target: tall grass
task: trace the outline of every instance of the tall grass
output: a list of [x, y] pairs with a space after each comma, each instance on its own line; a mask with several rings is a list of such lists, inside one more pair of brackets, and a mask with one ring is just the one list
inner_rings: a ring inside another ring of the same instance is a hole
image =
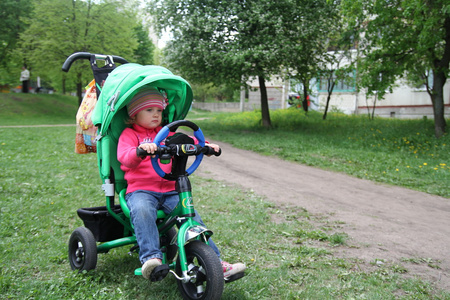
[[327, 120], [322, 120], [321, 114], [311, 111], [307, 115], [297, 110], [279, 110], [270, 112], [274, 129], [266, 130], [260, 124], [260, 111], [235, 114], [225, 114], [206, 120], [199, 120], [198, 123], [209, 136], [242, 148], [300, 163], [345, 173], [361, 178], [405, 187], [450, 198], [450, 190], [448, 186], [450, 179], [450, 137], [448, 133], [438, 140], [434, 136], [433, 121], [425, 119], [407, 120], [378, 118], [370, 121], [366, 116], [352, 116], [330, 113]]

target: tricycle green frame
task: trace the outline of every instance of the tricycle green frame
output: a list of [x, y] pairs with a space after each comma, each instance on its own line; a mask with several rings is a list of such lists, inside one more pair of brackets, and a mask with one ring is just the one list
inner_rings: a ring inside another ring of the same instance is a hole
[[[160, 90], [166, 97], [168, 102], [163, 114], [163, 125], [189, 121], [182, 121], [186, 116], [191, 106], [193, 96], [191, 88], [188, 82], [182, 78], [173, 74], [165, 68], [158, 66], [146, 66], [130, 63], [119, 57], [124, 64], [114, 69], [107, 77], [102, 87], [97, 81], [96, 86], [100, 91], [98, 100], [92, 115], [93, 124], [98, 127], [97, 148], [97, 159], [99, 171], [106, 200], [106, 209], [109, 215], [124, 227], [123, 237], [98, 243], [87, 228], [76, 228], [69, 241], [69, 257], [73, 269], [86, 270], [95, 268], [97, 253], [105, 253], [114, 248], [131, 245], [136, 249], [137, 243], [130, 217], [130, 212], [125, 199], [127, 183], [124, 178], [124, 174], [117, 159], [117, 147], [119, 136], [128, 125], [128, 117], [126, 105], [142, 86], [153, 86]], [[185, 246], [194, 241], [199, 241], [206, 245], [213, 232], [192, 219], [195, 214], [190, 183], [188, 177], [191, 173], [187, 172], [176, 178], [176, 185], [179, 196], [179, 205], [169, 214], [165, 214], [162, 210], [157, 212], [157, 225], [161, 236], [168, 234], [171, 229], [177, 226], [178, 231], [171, 241], [164, 247], [176, 247], [178, 263], [168, 256], [168, 251], [163, 251], [163, 265], [168, 265], [170, 270], [178, 280], [179, 286], [196, 280], [193, 272], [189, 273], [187, 255]], [[222, 294], [224, 281], [219, 259], [211, 248], [207, 247], [200, 251], [209, 257], [212, 272], [207, 273], [207, 277], [212, 277], [214, 297], [218, 297]], [[112, 60], [112, 56], [96, 55], [88, 53], [75, 53], [64, 63], [63, 70], [68, 71], [74, 59], [83, 58], [90, 58], [91, 64], [96, 63], [96, 59]], [[189, 285], [182, 294], [189, 299], [203, 299], [203, 297], [192, 296]], [[95, 255], [95, 261], [84, 265], [85, 255]], [[123, 211], [116, 212], [116, 196]], [[141, 267], [135, 270], [135, 275], [141, 275]], [[172, 129], [176, 130], [179, 126], [185, 126], [189, 123], [181, 123]], [[201, 142], [204, 147], [204, 136]], [[198, 255], [200, 247], [196, 247]], [[81, 261], [73, 262], [74, 258]], [[167, 135], [167, 129], [163, 134]]]

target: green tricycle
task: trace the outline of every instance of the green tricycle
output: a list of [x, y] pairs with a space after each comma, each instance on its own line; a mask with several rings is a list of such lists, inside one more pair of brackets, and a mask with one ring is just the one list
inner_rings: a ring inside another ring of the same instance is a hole
[[[139, 250], [130, 219], [130, 212], [125, 199], [127, 184], [117, 158], [117, 145], [120, 134], [127, 126], [128, 113], [125, 106], [142, 86], [149, 85], [157, 88], [167, 96], [168, 102], [163, 114], [163, 124], [166, 124], [156, 136], [154, 142], [159, 146], [155, 156], [151, 158], [152, 165], [159, 176], [176, 182], [176, 190], [179, 195], [179, 203], [170, 214], [166, 214], [160, 209], [157, 213], [157, 225], [160, 237], [160, 245], [163, 256], [162, 265], [155, 268], [150, 277], [150, 281], [160, 281], [170, 273], [175, 276], [180, 292], [184, 299], [219, 299], [223, 293], [224, 283], [242, 278], [245, 273], [238, 273], [224, 280], [222, 267], [218, 256], [208, 244], [212, 231], [193, 220], [195, 213], [189, 176], [197, 169], [205, 155], [221, 155], [205, 144], [205, 138], [200, 128], [192, 122], [183, 120], [190, 109], [193, 97], [190, 85], [182, 78], [159, 66], [145, 66], [129, 63], [122, 57], [78, 52], [67, 57], [62, 69], [67, 72], [73, 62], [79, 59], [89, 59], [95, 78], [98, 100], [92, 115], [92, 122], [98, 129], [97, 144], [97, 159], [106, 199], [106, 206], [78, 209], [77, 213], [84, 223], [83, 227], [76, 228], [71, 235], [68, 244], [69, 262], [73, 270], [93, 270], [96, 266], [98, 253], [106, 253], [114, 248], [131, 245], [130, 252]], [[193, 138], [181, 132], [176, 132], [180, 126], [191, 130], [199, 143], [195, 144]], [[165, 173], [158, 164], [172, 162], [171, 173]], [[196, 158], [188, 168], [188, 160], [191, 155]], [[134, 271], [135, 275], [141, 275], [141, 267]], [[98, 61], [104, 61], [104, 67], [98, 67]], [[148, 154], [144, 151], [136, 154], [144, 156]], [[115, 61], [122, 64], [116, 68]]]

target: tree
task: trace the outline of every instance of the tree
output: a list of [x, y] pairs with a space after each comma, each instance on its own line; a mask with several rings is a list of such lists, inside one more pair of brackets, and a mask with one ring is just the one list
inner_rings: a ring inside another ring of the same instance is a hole
[[281, 0], [277, 1], [248, 1], [228, 0], [224, 1], [202, 0], [152, 0], [151, 5], [151, 10], [156, 16], [159, 22], [159, 30], [169, 28], [173, 35], [173, 40], [166, 46], [166, 58], [170, 65], [183, 74], [188, 74], [194, 81], [213, 82], [217, 84], [240, 82], [244, 85], [250, 77], [258, 79], [261, 93], [261, 102], [262, 124], [266, 127], [271, 127], [271, 123], [265, 82], [273, 75], [280, 75], [287, 67], [288, 57], [303, 54], [293, 50], [291, 45], [303, 42], [301, 38], [292, 41], [292, 35], [298, 31], [299, 26], [293, 26], [303, 22], [303, 14], [302, 7], [297, 5], [304, 5], [310, 1]]
[[10, 84], [17, 83], [19, 79], [20, 67], [26, 62], [20, 61], [16, 61], [13, 56], [13, 53], [17, 46], [19, 39], [19, 34], [25, 30], [26, 25], [23, 21], [30, 13], [32, 9], [32, 2], [28, 0], [2, 0], [0, 3], [0, 78], [0, 84]]
[[331, 29], [326, 44], [329, 51], [325, 54], [321, 56], [321, 59], [318, 64], [318, 73], [320, 77], [320, 85], [326, 88], [328, 94], [322, 119], [326, 119], [332, 94], [337, 83], [342, 83], [344, 86], [355, 87], [355, 71], [355, 62], [358, 56], [358, 52], [356, 48], [355, 35], [352, 29], [349, 29], [345, 22], [338, 13], [338, 6], [332, 6], [333, 8], [331, 15]]
[[299, 80], [303, 85], [303, 93], [302, 102], [304, 110], [308, 111], [307, 101], [307, 97], [310, 92], [310, 83], [312, 79], [316, 77], [324, 66], [328, 67], [336, 58], [326, 53], [340, 32], [341, 23], [338, 12], [338, 6], [336, 1], [322, 0], [311, 1], [301, 0], [292, 0], [292, 7], [297, 8], [284, 12], [290, 37], [285, 42], [290, 55], [287, 55], [287, 60], [286, 64], [289, 68], [290, 76]]
[[[342, 9], [350, 25], [359, 33], [361, 50], [363, 55], [358, 68], [361, 80], [360, 85], [367, 87], [369, 94], [377, 92], [379, 98], [394, 84], [397, 79], [404, 77], [422, 79], [422, 83], [427, 85], [433, 108], [434, 116], [435, 134], [438, 139], [446, 132], [446, 123], [444, 115], [444, 108], [443, 89], [450, 72], [450, 3], [446, 0], [385, 0], [381, 1], [359, 0], [342, 0]], [[434, 82], [430, 85], [426, 74], [431, 72]]]
[[138, 44], [137, 48], [134, 50], [134, 54], [135, 62], [144, 65], [149, 65], [154, 64], [154, 54], [155, 46], [149, 38], [149, 34], [148, 30], [146, 30], [142, 24], [140, 24], [134, 28], [135, 33]]
[[239, 100], [239, 90], [240, 86], [231, 86], [223, 84], [219, 86], [220, 85], [215, 85], [211, 83], [201, 84], [197, 84], [193, 83], [192, 87], [194, 94], [194, 98], [196, 101], [205, 102], [212, 100], [223, 101], [235, 101]]
[[89, 64], [84, 63], [75, 63], [68, 74], [62, 74], [61, 67], [66, 58], [74, 52], [86, 52], [117, 55], [125, 57], [133, 57], [133, 51], [138, 46], [133, 30], [137, 25], [133, 3], [115, 0], [94, 1], [90, 0], [85, 1], [67, 0], [41, 0], [35, 8], [32, 15], [28, 20], [29, 28], [21, 35], [22, 41], [21, 53], [30, 59], [34, 72], [47, 79], [55, 86], [64, 87], [64, 81], [75, 82], [78, 96], [81, 102], [82, 87], [92, 79], [92, 74], [89, 70]]

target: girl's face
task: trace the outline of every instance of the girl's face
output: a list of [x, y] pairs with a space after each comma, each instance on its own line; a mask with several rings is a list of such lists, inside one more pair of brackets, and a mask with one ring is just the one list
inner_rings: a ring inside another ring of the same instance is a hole
[[148, 129], [154, 129], [160, 125], [162, 121], [162, 112], [163, 110], [159, 107], [149, 107], [149, 108], [142, 110], [136, 114], [134, 122], [138, 125]]

